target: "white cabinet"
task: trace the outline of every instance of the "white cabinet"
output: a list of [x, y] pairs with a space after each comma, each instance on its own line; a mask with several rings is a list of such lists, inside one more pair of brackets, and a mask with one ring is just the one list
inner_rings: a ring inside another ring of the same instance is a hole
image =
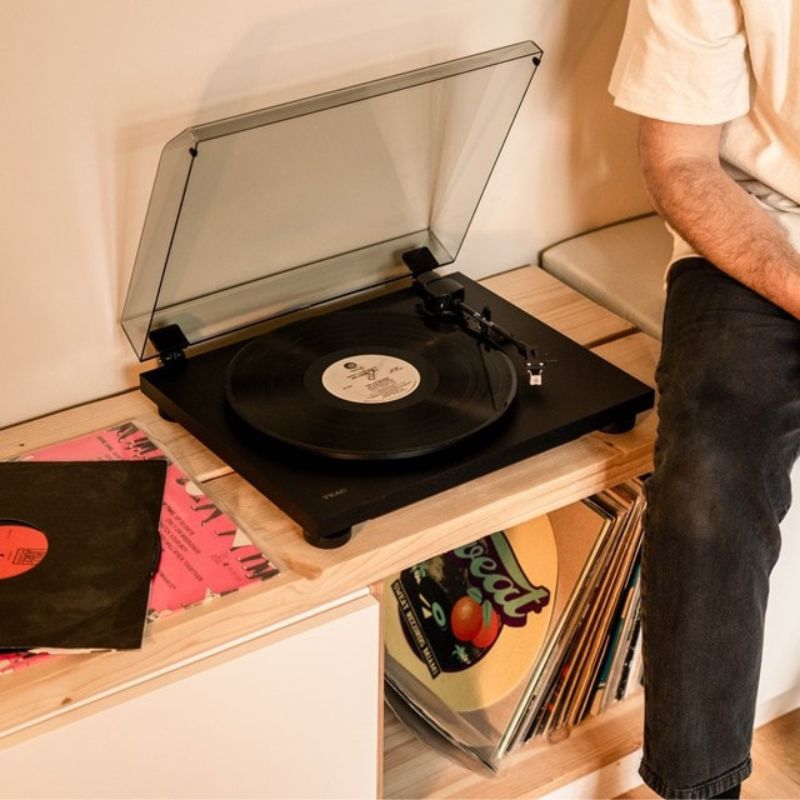
[[153, 680], [136, 687], [129, 699], [109, 703], [101, 710], [64, 724], [0, 752], [0, 798], [336, 798], [375, 798], [378, 784], [380, 697], [380, 604], [367, 592], [335, 608], [172, 672], [166, 682]]

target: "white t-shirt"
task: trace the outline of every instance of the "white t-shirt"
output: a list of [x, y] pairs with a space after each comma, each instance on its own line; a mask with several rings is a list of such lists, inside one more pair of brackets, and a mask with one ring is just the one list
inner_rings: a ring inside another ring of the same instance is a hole
[[[800, 51], [800, 0], [630, 0], [627, 23], [609, 87], [617, 106], [641, 115], [670, 122], [701, 125], [725, 123], [719, 152], [724, 167], [785, 228], [795, 249], [800, 250]], [[675, 234], [673, 260], [695, 254], [691, 247]]]

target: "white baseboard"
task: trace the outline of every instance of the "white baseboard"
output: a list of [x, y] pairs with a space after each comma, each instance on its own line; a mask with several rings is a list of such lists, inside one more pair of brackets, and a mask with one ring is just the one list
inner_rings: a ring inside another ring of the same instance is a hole
[[759, 702], [756, 709], [755, 723], [755, 727], [759, 727], [775, 719], [800, 707], [800, 684], [776, 696]]
[[634, 788], [643, 782], [638, 774], [638, 768], [641, 758], [642, 752], [640, 748], [625, 757], [584, 776], [541, 797], [541, 800], [596, 800], [600, 798], [613, 798]]

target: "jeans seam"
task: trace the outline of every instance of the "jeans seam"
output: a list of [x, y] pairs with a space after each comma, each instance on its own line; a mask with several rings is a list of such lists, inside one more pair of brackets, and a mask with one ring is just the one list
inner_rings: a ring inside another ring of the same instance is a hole
[[677, 788], [671, 787], [642, 759], [639, 769], [639, 774], [647, 785], [662, 797], [673, 798], [677, 800], [686, 800], [690, 798], [711, 797], [743, 782], [752, 773], [752, 761], [749, 755], [742, 762], [720, 774], [709, 779], [685, 788]]

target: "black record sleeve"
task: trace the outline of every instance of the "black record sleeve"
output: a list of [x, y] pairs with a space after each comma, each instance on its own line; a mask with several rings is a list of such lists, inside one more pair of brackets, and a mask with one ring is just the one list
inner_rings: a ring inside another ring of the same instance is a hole
[[[55, 462], [0, 462], [0, 535], [17, 526], [17, 539], [23, 538], [28, 527], [42, 546], [27, 571], [15, 573], [14, 569], [0, 569], [0, 649], [82, 650], [133, 649], [141, 646], [151, 579], [158, 565], [160, 554], [159, 524], [167, 466], [165, 459], [145, 461]], [[7, 545], [0, 556], [23, 563], [24, 556]]]

